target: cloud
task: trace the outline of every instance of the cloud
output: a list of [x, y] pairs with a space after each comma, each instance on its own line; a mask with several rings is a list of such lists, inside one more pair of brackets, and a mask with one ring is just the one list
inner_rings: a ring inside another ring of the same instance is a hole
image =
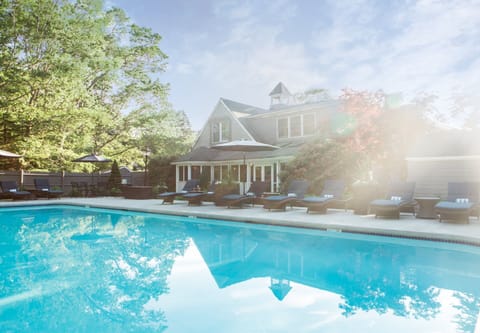
[[266, 107], [269, 103], [268, 92], [281, 80], [293, 93], [315, 88], [326, 88], [334, 95], [340, 93], [340, 89], [348, 87], [359, 90], [383, 90], [387, 92], [403, 92], [407, 99], [423, 92], [436, 94], [447, 100], [453, 94], [476, 94], [480, 83], [480, 3], [473, 1], [370, 1], [366, 0], [348, 1], [327, 0], [322, 2], [307, 2], [293, 3], [286, 1], [232, 1], [212, 2], [212, 24], [207, 30], [193, 31], [179, 41], [183, 45], [180, 61], [171, 69], [178, 74], [202, 82], [202, 90], [211, 98], [225, 97], [249, 104]]
[[[303, 41], [287, 41], [282, 39], [282, 35], [285, 31], [284, 20], [292, 18], [296, 10], [295, 6], [280, 7], [276, 2], [262, 4], [262, 13], [256, 14], [259, 8], [254, 9], [250, 3], [242, 3], [237, 6], [230, 2], [223, 2], [217, 6], [214, 12], [217, 16], [226, 18], [224, 27], [225, 33], [221, 41], [210, 49], [195, 53], [189, 59], [189, 63], [196, 73], [208, 79], [213, 88], [219, 90], [219, 96], [236, 99], [242, 102], [263, 106], [269, 102], [268, 93], [279, 81], [285, 82], [292, 91], [301, 90], [326, 82], [325, 76], [312, 71], [313, 64]], [[274, 17], [273, 21], [267, 18]]]
[[[476, 41], [480, 40], [480, 4], [472, 2], [420, 1], [411, 3], [406, 2], [400, 7], [375, 7], [373, 1], [347, 7], [339, 5], [332, 5], [330, 16], [334, 18], [333, 24], [314, 34], [319, 37], [313, 38], [313, 43], [322, 55], [317, 58], [317, 64], [325, 68], [331, 68], [336, 75], [336, 81], [332, 83], [338, 86], [342, 84], [359, 87], [408, 91], [436, 91], [446, 95], [453, 89], [461, 88], [470, 93], [473, 87], [479, 84], [480, 74], [477, 60], [480, 53], [480, 49]], [[380, 11], [386, 19], [380, 25]]]

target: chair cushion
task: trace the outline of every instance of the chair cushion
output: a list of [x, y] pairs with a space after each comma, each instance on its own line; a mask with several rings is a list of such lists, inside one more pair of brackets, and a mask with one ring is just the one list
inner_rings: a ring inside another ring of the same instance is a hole
[[397, 208], [405, 204], [405, 201], [399, 200], [378, 199], [377, 199], [370, 203], [371, 206], [378, 207], [388, 207]]
[[311, 197], [307, 197], [303, 199], [303, 202], [308, 203], [323, 203], [332, 199], [334, 198], [332, 197], [333, 198], [323, 196], [321, 197], [317, 196], [313, 196]]
[[237, 200], [242, 198], [245, 196], [238, 194], [227, 194], [223, 196], [223, 199], [226, 200]]
[[294, 197], [290, 197], [286, 195], [277, 195], [275, 196], [270, 196], [265, 198], [264, 200], [271, 201], [280, 201], [288, 199], [295, 199]]
[[462, 211], [473, 209], [474, 205], [473, 203], [469, 202], [461, 202], [445, 201], [441, 201], [435, 205], [435, 209], [440, 210]]

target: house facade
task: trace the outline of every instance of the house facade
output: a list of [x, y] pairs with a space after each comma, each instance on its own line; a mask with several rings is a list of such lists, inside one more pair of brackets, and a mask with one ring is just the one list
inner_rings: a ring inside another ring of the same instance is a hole
[[406, 159], [407, 165], [408, 181], [416, 182], [416, 196], [437, 196], [445, 199], [447, 196], [449, 182], [476, 182], [480, 183], [480, 132], [477, 130], [468, 131], [464, 130], [443, 130], [430, 133], [419, 140], [409, 153]]
[[[318, 96], [313, 96], [298, 103], [295, 98], [282, 83], [278, 83], [269, 95], [271, 99], [269, 110], [237, 102], [224, 98], [220, 98], [198, 136], [190, 152], [173, 163], [176, 167], [176, 189], [181, 190], [188, 179], [207, 177], [209, 181], [221, 181], [229, 177], [240, 184], [240, 191], [248, 190], [252, 181], [259, 180], [269, 182], [272, 193], [278, 191], [280, 184], [279, 175], [286, 162], [294, 158], [300, 147], [306, 142], [317, 136], [327, 135], [332, 132], [336, 116], [339, 112], [341, 103], [337, 100]], [[252, 140], [277, 146], [280, 148], [272, 151], [250, 152], [221, 151], [211, 147], [219, 144], [241, 139]]]

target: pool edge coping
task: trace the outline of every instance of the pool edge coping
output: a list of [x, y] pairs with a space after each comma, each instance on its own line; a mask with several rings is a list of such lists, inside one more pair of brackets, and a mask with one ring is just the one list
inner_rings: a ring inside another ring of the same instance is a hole
[[66, 199], [60, 200], [25, 201], [17, 202], [10, 202], [1, 206], [0, 208], [6, 208], [32, 206], [49, 206], [60, 205], [109, 209], [124, 211], [140, 212], [187, 217], [193, 217], [208, 219], [220, 219], [229, 221], [256, 224], [287, 227], [308, 229], [329, 231], [382, 236], [423, 240], [480, 246], [480, 237], [450, 234], [443, 232], [428, 232], [416, 230], [407, 230], [389, 229], [364, 225], [355, 227], [350, 225], [342, 225], [341, 223], [331, 224], [327, 224], [319, 222], [314, 222], [296, 221], [290, 222], [279, 220], [274, 220], [263, 217], [240, 217], [218, 213], [212, 214], [210, 213], [178, 211], [169, 209], [163, 210], [141, 207], [121, 207], [106, 203], [94, 203], [78, 202]]

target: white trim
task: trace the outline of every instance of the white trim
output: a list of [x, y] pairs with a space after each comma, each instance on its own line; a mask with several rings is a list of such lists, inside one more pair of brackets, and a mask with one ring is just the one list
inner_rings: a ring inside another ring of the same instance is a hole
[[322, 111], [325, 112], [332, 110], [332, 106], [339, 105], [339, 110], [342, 103], [337, 100], [331, 100], [317, 103], [298, 104], [300, 105], [285, 106], [284, 108], [273, 109], [267, 110], [269, 111], [257, 114], [253, 114], [245, 117], [246, 118], [262, 118], [279, 117], [288, 116], [288, 114], [295, 114], [301, 112], [313, 112], [317, 113]]
[[[315, 112], [304, 112], [302, 113], [297, 113], [276, 118], [276, 136], [277, 140], [282, 140], [295, 139], [314, 136], [317, 130], [316, 122], [317, 118]], [[308, 115], [313, 115], [314, 129], [313, 133], [305, 135], [304, 130], [304, 117]], [[291, 131], [292, 133], [292, 127], [291, 120], [296, 117], [300, 117], [300, 135], [292, 136]], [[279, 121], [285, 119], [287, 120], [287, 137], [279, 137]]]
[[[255, 141], [254, 137], [250, 134], [250, 133], [240, 121], [236, 116], [234, 112], [227, 106], [222, 98], [221, 97], [220, 101], [225, 108], [229, 111], [232, 116], [232, 117], [246, 134], [248, 135], [248, 139], [251, 140]], [[233, 127], [232, 125], [231, 130], [233, 133]], [[232, 140], [235, 140], [232, 135]]]
[[[172, 162], [171, 165], [193, 165], [197, 166], [208, 165], [212, 165], [212, 166], [216, 165], [239, 164], [237, 163], [243, 164], [243, 158], [235, 160], [229, 160], [207, 161], [190, 161]], [[278, 162], [280, 163], [288, 161], [294, 158], [296, 155], [287, 155], [271, 158], [265, 158], [249, 159], [247, 156], [246, 160], [248, 163], [259, 164], [267, 164], [273, 162]]]
[[464, 155], [462, 156], [447, 156], [427, 157], [408, 157], [407, 156], [406, 161], [416, 161], [420, 162], [437, 161], [451, 161], [472, 160], [480, 160], [480, 155]]
[[[202, 136], [205, 131], [206, 128], [209, 127], [210, 121], [217, 108], [221, 101], [221, 97], [218, 102], [216, 104], [209, 116], [206, 122], [200, 131], [193, 145], [192, 144], [192, 149], [196, 146], [199, 140]], [[224, 103], [223, 104], [224, 106]]]
[[[230, 119], [224, 118], [223, 118], [210, 123], [211, 141], [211, 143], [215, 144], [228, 142], [230, 139], [232, 135], [231, 131], [232, 127], [230, 123]], [[229, 138], [225, 138], [223, 137], [224, 125], [226, 126], [224, 127], [229, 127], [229, 132], [228, 134]], [[218, 127], [218, 139], [220, 140], [216, 141], [214, 140], [215, 132], [215, 125], [219, 126]]]

